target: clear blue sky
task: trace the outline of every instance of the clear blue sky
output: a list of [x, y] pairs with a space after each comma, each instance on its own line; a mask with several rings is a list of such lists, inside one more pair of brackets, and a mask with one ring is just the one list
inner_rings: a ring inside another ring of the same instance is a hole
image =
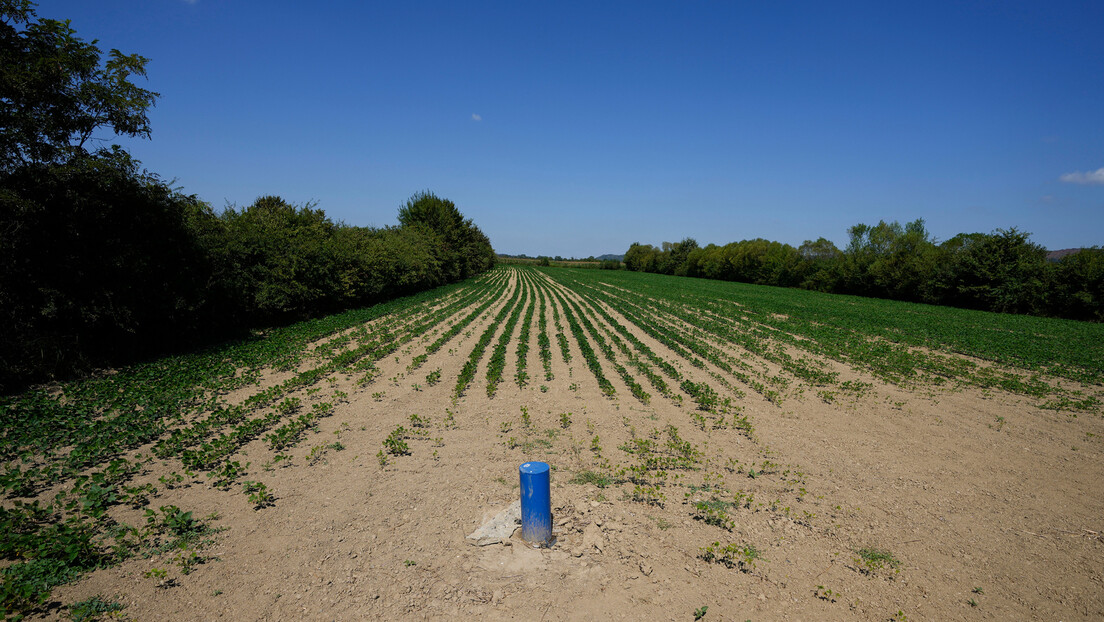
[[151, 116], [153, 140], [123, 143], [150, 169], [219, 208], [273, 193], [293, 202], [316, 201], [332, 218], [356, 225], [394, 225], [399, 204], [425, 188], [452, 200], [484, 230], [498, 252], [579, 256], [624, 252], [633, 241], [657, 244], [693, 236], [701, 245], [759, 237], [795, 244], [824, 235], [842, 246], [853, 223], [924, 218], [935, 237], [1014, 226], [1032, 233], [1034, 241], [1051, 249], [1104, 244], [1104, 2], [938, 2], [554, 2], [540, 3], [185, 0], [41, 0], [38, 15], [69, 20], [84, 39], [150, 58], [147, 87], [162, 94]]

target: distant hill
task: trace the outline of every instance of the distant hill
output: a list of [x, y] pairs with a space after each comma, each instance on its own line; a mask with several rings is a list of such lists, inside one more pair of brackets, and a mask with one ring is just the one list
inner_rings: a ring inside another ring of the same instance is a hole
[[1052, 262], [1056, 262], [1067, 256], [1080, 252], [1083, 249], [1079, 248], [1073, 248], [1069, 249], [1065, 249], [1050, 251], [1047, 252], [1046, 256], [1046, 260]]
[[[554, 257], [548, 256], [549, 259], [556, 261], [571, 262], [594, 261], [623, 261], [624, 254], [605, 254], [597, 257], [581, 258], [556, 256]], [[532, 257], [524, 253], [516, 255], [502, 253], [498, 253], [499, 257], [511, 259], [519, 259], [526, 260], [531, 259], [535, 260], [541, 257]]]

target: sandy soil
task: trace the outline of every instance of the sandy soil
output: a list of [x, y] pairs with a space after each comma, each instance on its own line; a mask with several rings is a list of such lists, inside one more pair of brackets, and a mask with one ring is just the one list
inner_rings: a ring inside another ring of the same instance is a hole
[[[453, 401], [452, 390], [468, 354], [499, 309], [497, 304], [413, 372], [406, 367], [448, 324], [378, 363], [378, 379], [362, 387], [353, 375], [338, 374], [319, 391], [298, 393], [307, 405], [343, 390], [349, 398], [290, 454], [291, 466], [269, 466], [275, 453], [256, 440], [235, 457], [276, 495], [275, 505], [256, 511], [240, 489], [214, 490], [202, 474], [152, 500], [152, 506], [173, 503], [201, 515], [218, 514], [210, 523], [223, 529], [201, 553], [207, 560], [185, 575], [170, 553], [101, 570], [54, 591], [55, 606], [99, 595], [127, 604], [121, 617], [137, 620], [361, 620], [365, 619], [690, 620], [705, 606], [704, 620], [1104, 620], [1104, 421], [1098, 413], [1075, 416], [1038, 409], [1031, 401], [1010, 394], [930, 389], [907, 391], [832, 362], [847, 378], [869, 382], [874, 389], [825, 404], [814, 388], [792, 383], [778, 407], [747, 388], [733, 402], [756, 426], [751, 436], [732, 427], [699, 429], [691, 419], [692, 403], [653, 395], [647, 406], [634, 398], [607, 361], [601, 361], [617, 397], [603, 397], [565, 323], [572, 359], [566, 363], [557, 347], [551, 307], [547, 310], [555, 378], [544, 380], [533, 319], [525, 387], [514, 383], [516, 336], [511, 340], [503, 381], [492, 399], [485, 393], [487, 353], [464, 397]], [[518, 465], [532, 458], [553, 464], [552, 500], [557, 540], [553, 547], [536, 549], [516, 535], [507, 542], [478, 548], [464, 537], [518, 497]], [[633, 484], [572, 484], [578, 473], [633, 464], [633, 456], [618, 448], [635, 437], [667, 441], [669, 425], [701, 452], [695, 469], [670, 473], [659, 505], [633, 501]], [[734, 499], [738, 492], [754, 497], [729, 511], [731, 530], [695, 518], [695, 500]], [[705, 561], [701, 552], [713, 543], [754, 546], [760, 557], [744, 568]], [[712, 381], [711, 368], [695, 368], [624, 320], [641, 341], [694, 381]], [[408, 440], [412, 453], [379, 464], [380, 443], [399, 425], [425, 434]], [[858, 554], [863, 548], [889, 552], [897, 563], [869, 569]], [[140, 481], [152, 481], [181, 467], [155, 462]], [[253, 392], [288, 376], [271, 371]], [[425, 376], [438, 368], [442, 381], [431, 386]], [[412, 414], [429, 421], [426, 428], [412, 428]], [[169, 581], [146, 575], [163, 568]], [[576, 301], [576, 294], [545, 284]], [[530, 286], [512, 276], [511, 287]]]

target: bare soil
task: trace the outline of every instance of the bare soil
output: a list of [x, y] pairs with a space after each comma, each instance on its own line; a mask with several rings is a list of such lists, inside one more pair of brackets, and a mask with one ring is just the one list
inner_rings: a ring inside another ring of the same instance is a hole
[[[604, 358], [603, 369], [617, 390], [614, 399], [603, 396], [565, 324], [573, 358], [566, 363], [557, 348], [552, 312], [547, 309], [555, 379], [544, 381], [533, 318], [525, 387], [515, 383], [517, 334], [511, 340], [504, 377], [493, 399], [485, 394], [487, 352], [463, 398], [453, 399], [455, 381], [472, 348], [499, 309], [494, 307], [413, 373], [405, 369], [426, 343], [419, 339], [380, 363], [376, 381], [358, 386], [355, 376], [337, 375], [317, 393], [300, 393], [307, 404], [343, 390], [349, 398], [278, 466], [263, 440], [256, 440], [235, 458], [250, 465], [245, 479], [264, 482], [277, 498], [273, 506], [256, 510], [239, 488], [215, 490], [201, 474], [153, 500], [152, 506], [175, 504], [200, 516], [216, 513], [214, 543], [199, 552], [207, 560], [185, 575], [171, 552], [97, 571], [54, 591], [55, 605], [100, 596], [126, 604], [122, 617], [136, 620], [362, 620], [367, 619], [690, 620], [705, 607], [704, 620], [1104, 620], [1104, 419], [1098, 414], [1070, 415], [1041, 410], [1030, 400], [1009, 394], [936, 388], [905, 390], [831, 362], [849, 377], [872, 384], [874, 389], [826, 403], [812, 387], [791, 384], [779, 407], [749, 389], [732, 401], [755, 426], [750, 436], [735, 428], [695, 427], [692, 402], [653, 395], [646, 405], [635, 399]], [[532, 459], [551, 463], [555, 545], [537, 549], [519, 538], [479, 548], [464, 537], [518, 497], [518, 465]], [[618, 448], [637, 437], [666, 441], [669, 425], [701, 452], [696, 469], [671, 473], [656, 503], [634, 502], [634, 484], [572, 484], [576, 475], [631, 464], [633, 456]], [[730, 501], [737, 492], [753, 495], [751, 502], [728, 510], [731, 530], [695, 517], [694, 501], [710, 499], [719, 488]], [[743, 568], [704, 560], [703, 546], [753, 545], [759, 556]], [[637, 337], [695, 381], [711, 381], [710, 368], [696, 369], [624, 320]], [[411, 452], [379, 464], [382, 441], [399, 426], [425, 434], [408, 440]], [[893, 559], [880, 567], [863, 562], [859, 550], [883, 551]], [[147, 481], [179, 470], [179, 464], [153, 464]], [[257, 389], [287, 377], [272, 371]], [[438, 368], [442, 381], [431, 385], [425, 376]], [[414, 414], [430, 422], [426, 428], [412, 428]]]

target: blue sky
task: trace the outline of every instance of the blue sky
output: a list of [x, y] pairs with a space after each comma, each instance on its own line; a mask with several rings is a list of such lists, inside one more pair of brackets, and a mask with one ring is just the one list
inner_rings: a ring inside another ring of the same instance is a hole
[[152, 141], [121, 141], [146, 167], [219, 208], [273, 193], [293, 202], [316, 201], [332, 218], [356, 225], [395, 225], [398, 206], [416, 192], [427, 189], [452, 200], [483, 229], [498, 252], [582, 256], [624, 252], [632, 242], [657, 244], [693, 236], [701, 245], [760, 237], [794, 244], [824, 236], [844, 246], [851, 224], [923, 218], [936, 238], [1016, 226], [1050, 249], [1104, 244], [1104, 2], [595, 2], [503, 3], [195, 0], [41, 0], [38, 16], [70, 20], [81, 38], [149, 58], [147, 87], [162, 94], [151, 114]]

